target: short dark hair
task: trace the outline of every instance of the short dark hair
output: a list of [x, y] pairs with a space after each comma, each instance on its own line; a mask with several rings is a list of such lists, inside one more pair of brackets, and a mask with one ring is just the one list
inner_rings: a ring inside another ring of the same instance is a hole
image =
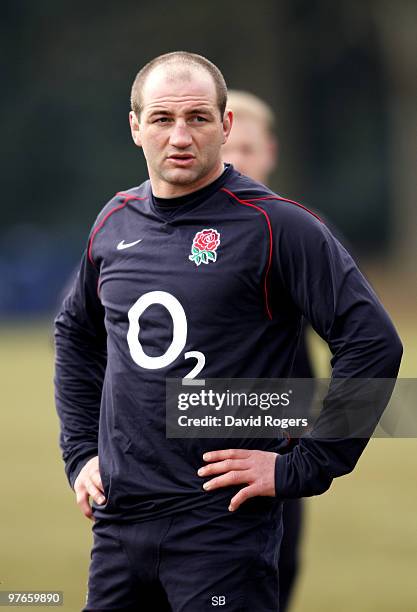
[[221, 118], [223, 118], [227, 102], [227, 88], [224, 77], [219, 69], [209, 60], [203, 56], [194, 53], [183, 51], [175, 51], [158, 56], [149, 62], [138, 72], [133, 83], [131, 91], [131, 107], [138, 117], [138, 119], [143, 109], [142, 98], [143, 87], [147, 77], [153, 69], [161, 65], [168, 64], [178, 64], [183, 67], [195, 66], [203, 69], [210, 74], [213, 79], [216, 89], [218, 106]]

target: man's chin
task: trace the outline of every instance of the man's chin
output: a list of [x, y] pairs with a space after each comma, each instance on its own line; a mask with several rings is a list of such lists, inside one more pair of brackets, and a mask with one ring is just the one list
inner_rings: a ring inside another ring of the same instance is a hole
[[163, 173], [162, 177], [164, 181], [165, 181], [173, 185], [189, 185], [193, 183], [199, 179], [199, 174], [195, 170], [184, 168], [176, 168]]

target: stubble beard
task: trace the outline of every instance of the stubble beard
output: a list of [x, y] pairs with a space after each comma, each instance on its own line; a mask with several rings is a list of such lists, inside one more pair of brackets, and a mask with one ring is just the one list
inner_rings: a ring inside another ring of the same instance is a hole
[[174, 185], [187, 185], [191, 184], [196, 181], [201, 177], [200, 173], [193, 171], [181, 169], [171, 169], [165, 171], [163, 170], [158, 173], [160, 178], [165, 182]]

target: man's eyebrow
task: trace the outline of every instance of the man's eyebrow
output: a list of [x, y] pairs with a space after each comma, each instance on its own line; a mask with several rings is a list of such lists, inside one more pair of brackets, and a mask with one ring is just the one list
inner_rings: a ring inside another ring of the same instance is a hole
[[[209, 115], [213, 115], [213, 111], [211, 109], [202, 107], [197, 107], [199, 108], [194, 108], [187, 111], [186, 110], [186, 114], [191, 115], [202, 114]], [[172, 112], [164, 109], [154, 109], [149, 113], [149, 117], [153, 117], [155, 115], [163, 116], [167, 116], [172, 115]]]
[[149, 115], [149, 117], [151, 117], [155, 115], [168, 115], [172, 114], [171, 112], [166, 110], [160, 109], [156, 109], [152, 111], [151, 111]]
[[213, 113], [212, 109], [199, 107], [200, 108], [194, 108], [187, 112], [187, 114], [199, 114], [199, 115], [203, 114], [208, 115], [212, 115]]

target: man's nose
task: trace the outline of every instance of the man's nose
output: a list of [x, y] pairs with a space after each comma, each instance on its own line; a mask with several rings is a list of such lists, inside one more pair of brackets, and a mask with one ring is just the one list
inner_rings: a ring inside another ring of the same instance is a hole
[[192, 139], [189, 129], [185, 121], [178, 121], [174, 123], [171, 131], [169, 143], [173, 146], [180, 148], [185, 148], [191, 145]]

